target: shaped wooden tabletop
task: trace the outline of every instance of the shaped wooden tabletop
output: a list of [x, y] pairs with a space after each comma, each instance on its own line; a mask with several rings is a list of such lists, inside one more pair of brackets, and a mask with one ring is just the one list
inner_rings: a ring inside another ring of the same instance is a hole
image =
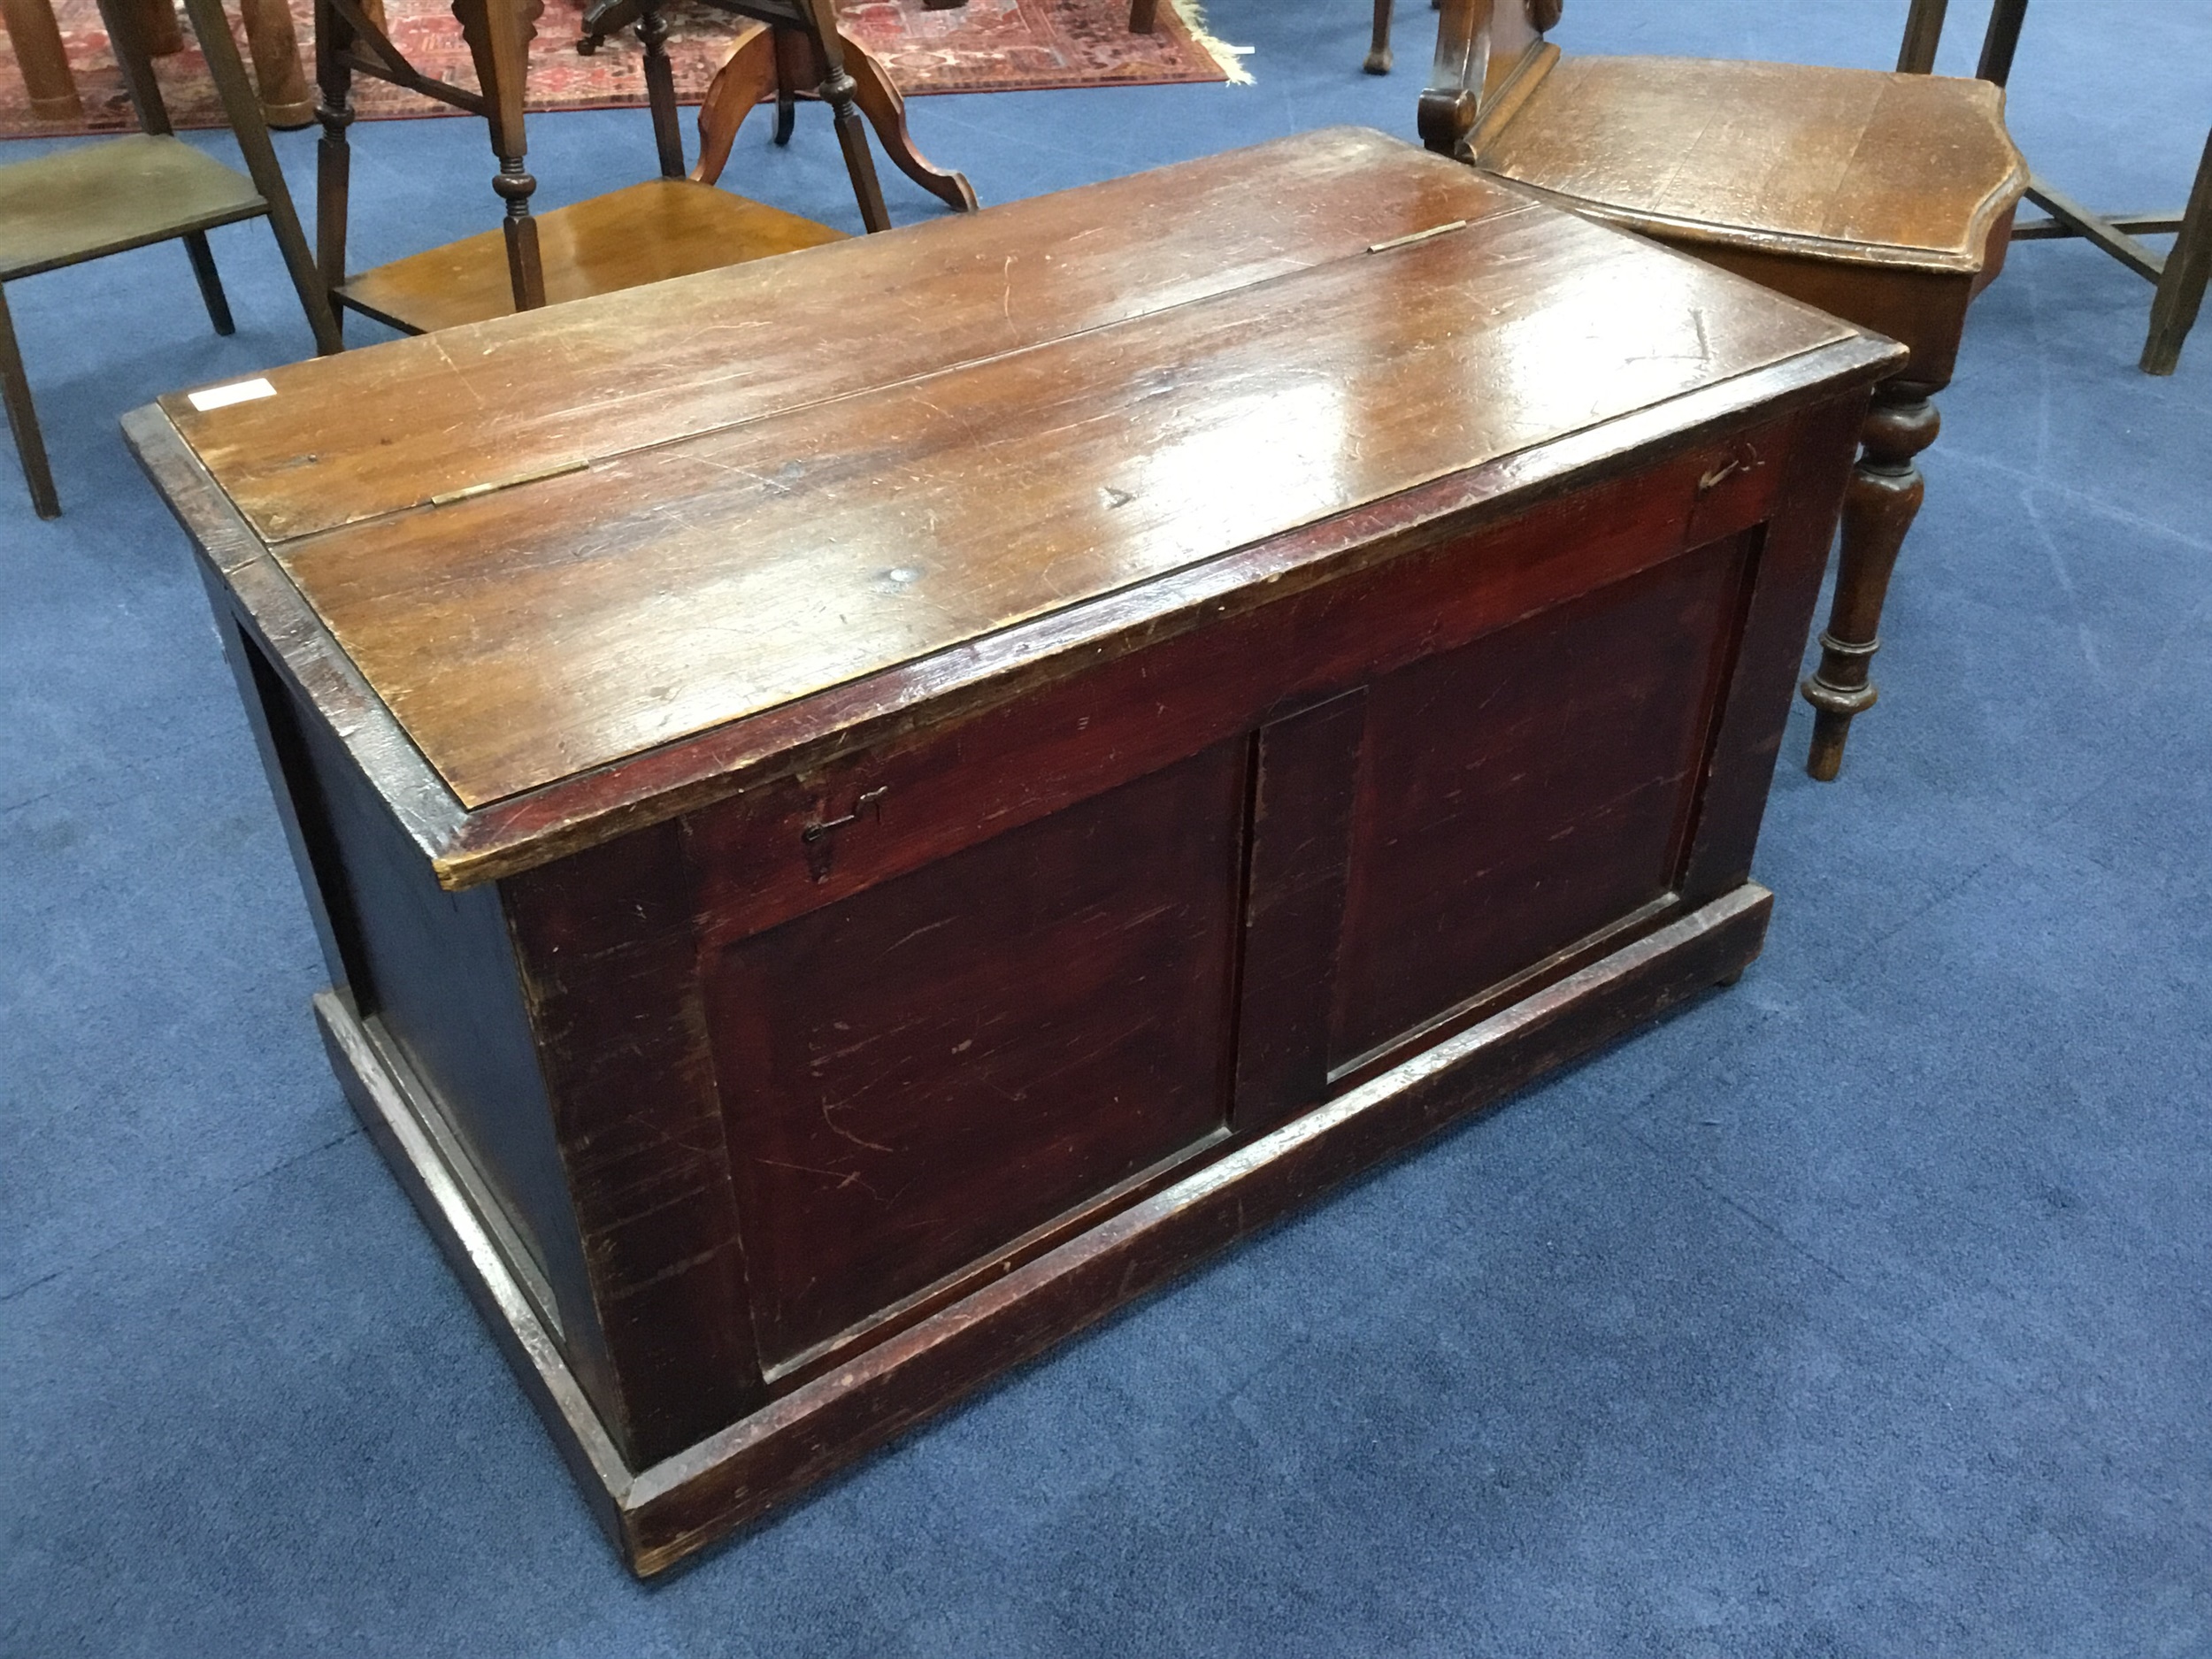
[[1678, 239], [1709, 229], [1732, 242], [1815, 257], [1933, 271], [1978, 271], [1992, 226], [2025, 186], [2028, 173], [2003, 124], [2003, 90], [1987, 81], [1786, 64], [1654, 58], [1574, 58], [1553, 64], [1539, 88], [1482, 149], [1481, 166], [1502, 178], [1609, 210], [1622, 222]]

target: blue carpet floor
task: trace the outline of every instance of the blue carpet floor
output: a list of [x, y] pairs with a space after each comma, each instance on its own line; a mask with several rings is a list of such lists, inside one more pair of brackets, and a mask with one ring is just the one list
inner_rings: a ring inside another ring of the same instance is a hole
[[[307, 1018], [319, 960], [182, 539], [123, 452], [114, 418], [158, 392], [303, 356], [309, 342], [262, 228], [216, 233], [241, 332], [210, 335], [173, 244], [11, 288], [68, 516], [39, 525], [0, 453], [0, 1653], [19, 1655], [2212, 1655], [2212, 320], [2166, 381], [2135, 371], [2149, 289], [2080, 245], [2024, 244], [1977, 310], [1885, 631], [1881, 707], [1861, 723], [1839, 786], [1781, 772], [1757, 866], [1780, 896], [1769, 952], [1737, 989], [1525, 1094], [1034, 1364], [653, 1589], [618, 1567], [479, 1322], [338, 1095]], [[1346, 119], [1409, 134], [1430, 13], [1405, 0], [1397, 76], [1363, 78], [1359, 0], [1214, 0], [1217, 33], [1254, 50], [1255, 85], [927, 99], [913, 106], [919, 140], [996, 202]], [[2179, 201], [2205, 133], [2212, 17], [2200, 5], [2038, 0], [2014, 80], [2014, 127], [2039, 166], [2115, 209]], [[1570, 50], [1669, 50], [1886, 65], [1903, 0], [1575, 0], [1560, 36]], [[481, 127], [459, 120], [357, 127], [357, 260], [388, 257], [493, 222]], [[587, 196], [648, 170], [645, 118], [620, 112], [533, 122], [541, 203]], [[825, 117], [812, 110], [787, 153], [749, 132], [729, 183], [819, 218], [854, 219]], [[1946, 66], [1967, 66], [1985, 6], [1962, 4]], [[279, 142], [306, 202], [311, 140]], [[892, 176], [899, 218], [936, 210]]]

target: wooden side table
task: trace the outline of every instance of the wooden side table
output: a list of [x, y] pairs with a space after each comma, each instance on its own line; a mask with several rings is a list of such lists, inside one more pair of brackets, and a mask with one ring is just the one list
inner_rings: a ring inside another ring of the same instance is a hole
[[[2010, 234], [2015, 241], [2080, 237], [2088, 241], [2155, 287], [2149, 326], [2139, 365], [2147, 373], [2162, 376], [2175, 372], [2183, 345], [2196, 319], [2212, 269], [2212, 133], [2208, 134], [2187, 204], [2178, 211], [2106, 215], [2089, 209], [2037, 174], [2032, 178], [2025, 195], [2050, 216], [2016, 223]], [[2008, 82], [2028, 0], [1997, 0], [1986, 28], [1977, 75], [2001, 87]], [[1914, 0], [1898, 67], [1901, 72], [1930, 73], [1939, 44], [1948, 0]], [[2177, 234], [2172, 250], [2162, 255], [2139, 241], [2142, 234]]]
[[[103, 17], [142, 128], [138, 134], [104, 138], [0, 165], [0, 285], [171, 239], [183, 242], [212, 326], [226, 334], [234, 327], [205, 233], [217, 227], [257, 217], [267, 218], [320, 349], [338, 349], [338, 332], [218, 0], [186, 0], [246, 166], [243, 173], [175, 136], [140, 32], [141, 14], [120, 0], [103, 0]], [[60, 507], [21, 356], [4, 296], [0, 296], [0, 395], [35, 511], [43, 518], [58, 516]]]

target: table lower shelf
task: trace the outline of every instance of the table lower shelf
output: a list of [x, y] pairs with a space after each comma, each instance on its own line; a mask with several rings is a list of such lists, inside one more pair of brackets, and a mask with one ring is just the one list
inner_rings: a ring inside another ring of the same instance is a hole
[[636, 1472], [626, 1467], [569, 1369], [534, 1298], [513, 1274], [465, 1171], [446, 1152], [439, 1112], [340, 991], [319, 995], [315, 1011], [344, 1090], [494, 1331], [611, 1539], [637, 1574], [652, 1576], [995, 1376], [1354, 1173], [1718, 983], [1732, 980], [1761, 951], [1772, 902], [1768, 890], [1749, 882], [1214, 1162], [676, 1455]]

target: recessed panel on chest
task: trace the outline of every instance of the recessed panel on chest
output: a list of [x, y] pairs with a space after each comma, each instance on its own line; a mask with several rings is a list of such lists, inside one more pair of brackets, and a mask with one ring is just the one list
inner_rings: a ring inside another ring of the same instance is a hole
[[1331, 1060], [1340, 1068], [1669, 894], [1688, 833], [1717, 701], [1738, 626], [1753, 534], [1709, 543], [1459, 648], [1379, 678], [1369, 687], [1363, 765], [1332, 1021]]
[[[719, 1084], [738, 1158], [754, 1318], [772, 1371], [1127, 1179], [1221, 1133], [1226, 1116], [1229, 1010], [1247, 746], [1227, 743], [711, 954], [705, 966], [705, 1003]], [[895, 814], [839, 833], [896, 835]]]

